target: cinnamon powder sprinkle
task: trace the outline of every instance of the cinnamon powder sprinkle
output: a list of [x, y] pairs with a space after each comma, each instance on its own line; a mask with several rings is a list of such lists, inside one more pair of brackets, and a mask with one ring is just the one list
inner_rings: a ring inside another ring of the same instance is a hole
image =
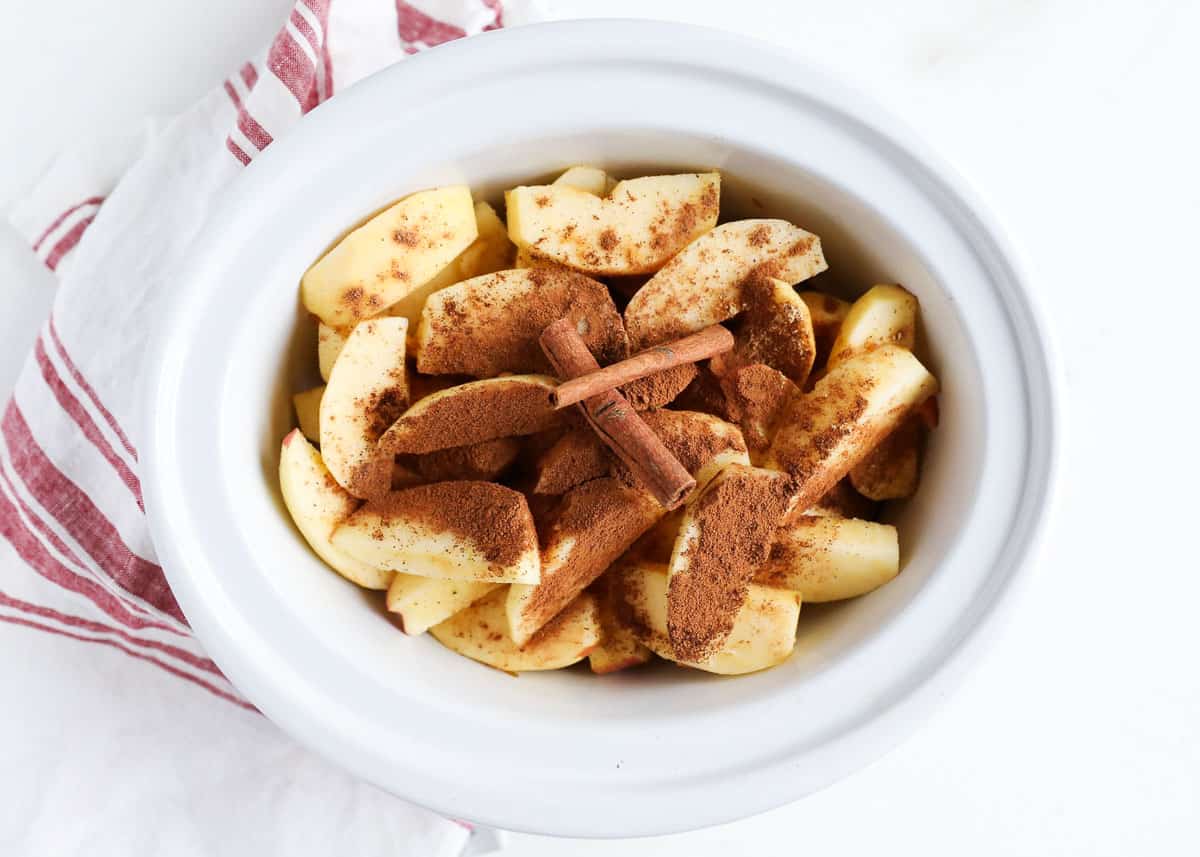
[[767, 365], [757, 363], [736, 369], [719, 380], [729, 418], [739, 425], [749, 447], [756, 450], [764, 450], [769, 446], [774, 429], [791, 401], [800, 395], [800, 391], [786, 376]]
[[605, 445], [591, 428], [573, 429], [566, 433], [539, 457], [536, 467], [536, 481], [532, 491], [537, 494], [562, 494], [574, 487], [590, 480], [609, 475], [614, 459]]
[[515, 380], [507, 383], [500, 380], [490, 383], [474, 382], [480, 386], [454, 394], [446, 394], [417, 414], [408, 411], [380, 441], [387, 453], [423, 453], [505, 437], [533, 434], [562, 424], [570, 418], [553, 409], [549, 401], [549, 390], [541, 384]]
[[668, 634], [676, 655], [683, 661], [699, 662], [718, 650], [730, 633], [755, 571], [767, 560], [776, 531], [789, 511], [795, 485], [785, 474], [732, 464], [697, 499], [690, 515], [697, 526], [697, 535], [685, 549], [686, 568], [671, 575], [668, 592]]
[[670, 403], [691, 384], [697, 374], [696, 364], [690, 364], [676, 366], [630, 382], [621, 387], [620, 391], [637, 411], [646, 411], [663, 407]]
[[511, 489], [491, 482], [473, 481], [457, 481], [423, 485], [392, 492], [364, 506], [362, 512], [378, 514], [382, 530], [394, 521], [413, 521], [423, 524], [436, 531], [449, 532], [467, 539], [495, 567], [511, 566], [530, 550], [536, 549], [537, 536], [532, 517], [523, 495]]
[[[560, 318], [568, 317], [601, 364], [619, 361], [628, 355], [628, 343], [623, 323], [606, 286], [583, 275], [558, 267], [538, 267], [498, 272], [473, 282], [470, 289], [452, 285], [440, 299], [443, 312], [423, 317], [430, 329], [418, 355], [418, 369], [424, 373], [440, 374], [453, 373], [489, 378], [504, 372], [527, 373], [549, 373], [551, 368], [537, 341], [545, 327]], [[519, 284], [516, 291], [504, 288], [509, 282]]]
[[[643, 414], [643, 419], [688, 472], [694, 475], [717, 455], [724, 452], [746, 452], [746, 446], [738, 431], [731, 426], [716, 423], [705, 415], [693, 412], [661, 410]], [[618, 473], [625, 471], [618, 463]]]
[[478, 443], [435, 451], [418, 457], [415, 462], [415, 469], [425, 479], [432, 482], [459, 480], [480, 480], [495, 481], [515, 462], [522, 446], [517, 438], [503, 437]]
[[741, 297], [744, 309], [735, 336], [735, 347], [732, 352], [713, 358], [713, 367], [717, 374], [724, 374], [740, 366], [761, 363], [781, 372], [798, 385], [803, 386], [814, 364], [816, 351], [811, 318], [807, 305], [791, 287], [780, 286], [771, 280], [756, 274], [747, 278], [741, 285]]
[[[663, 515], [662, 507], [646, 491], [628, 487], [619, 480], [605, 477], [582, 484], [565, 494], [542, 540], [543, 570], [542, 581], [534, 588], [524, 614], [544, 622], [564, 608], [576, 595], [589, 585]], [[568, 560], [550, 569], [546, 561], [557, 546], [568, 540], [573, 542]]]

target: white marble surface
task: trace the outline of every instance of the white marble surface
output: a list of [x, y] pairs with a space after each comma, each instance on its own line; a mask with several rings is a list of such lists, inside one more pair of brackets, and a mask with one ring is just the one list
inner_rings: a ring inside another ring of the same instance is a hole
[[[889, 102], [970, 177], [1022, 245], [1056, 332], [1065, 368], [1068, 426], [1060, 501], [1045, 548], [1009, 626], [958, 693], [907, 743], [868, 769], [798, 804], [718, 829], [662, 839], [611, 844], [512, 837], [512, 855], [666, 855], [906, 853], [1180, 855], [1200, 852], [1200, 671], [1195, 664], [1200, 645], [1200, 561], [1192, 542], [1192, 490], [1200, 481], [1195, 439], [1200, 276], [1193, 256], [1200, 219], [1200, 114], [1194, 88], [1200, 77], [1200, 5], [1162, 0], [1138, 3], [1077, 0], [919, 0], [866, 3], [670, 0], [562, 0], [548, 4], [555, 16], [634, 15], [685, 19], [744, 31], [784, 43]], [[172, 110], [188, 103], [269, 35], [290, 0], [209, 0], [202, 9], [181, 0], [130, 0], [115, 6], [74, 2], [10, 4], [0, 58], [9, 103], [0, 122], [6, 152], [0, 163], [0, 198], [10, 199], [56, 145], [101, 123]], [[7, 229], [0, 228], [0, 391], [5, 393], [48, 301], [52, 283]]]

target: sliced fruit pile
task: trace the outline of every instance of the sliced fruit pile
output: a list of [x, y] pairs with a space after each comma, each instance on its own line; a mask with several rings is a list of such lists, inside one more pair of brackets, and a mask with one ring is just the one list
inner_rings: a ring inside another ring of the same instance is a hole
[[[595, 167], [573, 167], [549, 185], [516, 187], [505, 194], [506, 221], [465, 187], [438, 188], [409, 195], [348, 234], [304, 274], [300, 293], [318, 325], [318, 365], [324, 385], [294, 395], [298, 427], [284, 438], [280, 463], [282, 496], [300, 532], [329, 567], [360, 586], [381, 591], [405, 634], [429, 633], [449, 649], [507, 672], [558, 669], [588, 658], [595, 673], [607, 673], [661, 658], [713, 673], [742, 674], [779, 664], [793, 652], [801, 603], [861, 596], [892, 579], [900, 570], [897, 528], [877, 521], [881, 502], [903, 500], [916, 492], [926, 434], [937, 424], [936, 381], [915, 357], [917, 299], [897, 285], [876, 285], [852, 303], [807, 287], [827, 267], [818, 237], [782, 219], [719, 221], [720, 175], [715, 172], [614, 180]], [[620, 392], [697, 483], [680, 508], [668, 510], [611, 451], [574, 406], [555, 410], [550, 395], [560, 383], [538, 341], [546, 327], [566, 317], [602, 367], [720, 323], [733, 333], [733, 349], [624, 384]]]

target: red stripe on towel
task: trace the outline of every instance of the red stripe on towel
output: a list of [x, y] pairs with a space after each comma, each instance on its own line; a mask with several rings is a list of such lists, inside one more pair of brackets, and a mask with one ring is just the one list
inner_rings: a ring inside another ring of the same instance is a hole
[[95, 390], [85, 378], [68, 352], [57, 330], [53, 314], [51, 314], [48, 326], [52, 342], [72, 378], [89, 399], [119, 439], [123, 447], [136, 463], [137, 452], [111, 412], [104, 406]]
[[61, 472], [47, 456], [35, 440], [14, 399], [10, 401], [0, 422], [0, 433], [6, 442], [13, 466], [31, 495], [95, 561], [117, 586], [185, 625], [186, 621], [159, 566], [133, 553], [124, 542], [112, 522], [79, 487]]
[[44, 231], [33, 245], [33, 250], [36, 252], [53, 231], [56, 229], [72, 214], [85, 206], [101, 204], [105, 198], [101, 196], [95, 196], [87, 199], [67, 209], [54, 220]]

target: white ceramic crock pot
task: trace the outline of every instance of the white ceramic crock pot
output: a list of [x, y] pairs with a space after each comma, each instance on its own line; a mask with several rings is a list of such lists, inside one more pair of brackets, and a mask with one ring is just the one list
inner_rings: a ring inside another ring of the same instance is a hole
[[[731, 820], [797, 799], [867, 763], [901, 739], [963, 664], [1010, 591], [1047, 511], [1056, 423], [1053, 377], [1045, 333], [1009, 248], [961, 182], [890, 116], [842, 85], [768, 46], [719, 32], [665, 23], [596, 21], [551, 24], [489, 34], [439, 48], [368, 79], [319, 109], [249, 166], [200, 238], [167, 318], [147, 389], [145, 483], [155, 543], [182, 608], [221, 668], [267, 716], [312, 749], [392, 792], [442, 812], [506, 828], [575, 836], [627, 836], [677, 831]], [[428, 637], [406, 638], [385, 618], [381, 595], [362, 592], [326, 569], [308, 549], [284, 512], [276, 482], [279, 442], [291, 423], [289, 393], [315, 382], [314, 335], [297, 299], [299, 274], [345, 229], [391, 200], [420, 188], [465, 181], [487, 198], [577, 163], [595, 163], [624, 176], [715, 167], [724, 172], [723, 210], [786, 217], [821, 235], [832, 271], [821, 281], [851, 295], [878, 281], [899, 281], [921, 298], [925, 358], [943, 383], [942, 412], [919, 494], [899, 516], [905, 570], [894, 582], [866, 597], [834, 607], [805, 608], [796, 654], [780, 668], [728, 680], [667, 665], [600, 678], [582, 670], [511, 677], [453, 654]]]

